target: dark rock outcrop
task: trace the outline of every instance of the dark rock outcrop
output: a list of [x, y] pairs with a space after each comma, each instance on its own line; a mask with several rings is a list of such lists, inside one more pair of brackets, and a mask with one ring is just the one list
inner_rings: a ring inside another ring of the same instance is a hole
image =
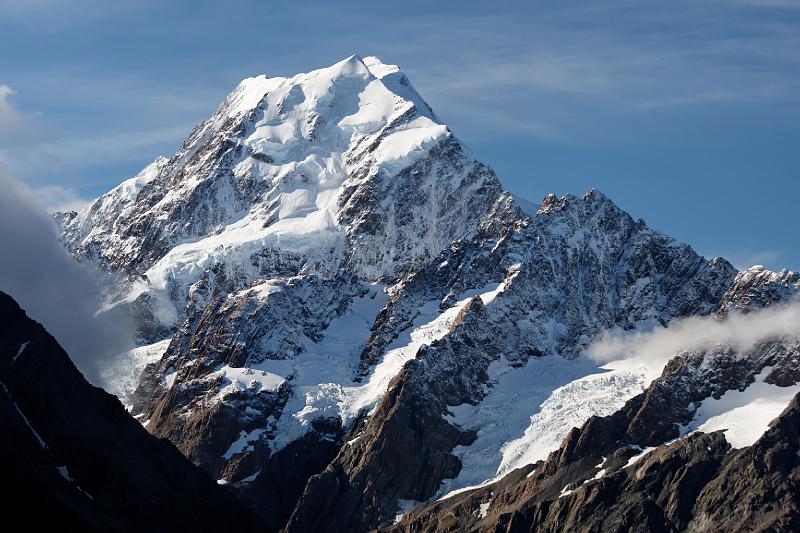
[[727, 292], [717, 312], [718, 316], [724, 316], [733, 311], [745, 313], [762, 308], [775, 303], [785, 303], [795, 299], [800, 291], [800, 273], [786, 270], [779, 272], [770, 271], [761, 266], [754, 266], [738, 274], [731, 287]]
[[[68, 356], [42, 326], [29, 318], [10, 296], [0, 292], [0, 425], [0, 469], [9, 488], [3, 500], [5, 530], [112, 531], [238, 530], [243, 531], [264, 530], [264, 524], [222, 487], [188, 461], [169, 442], [152, 437], [127, 413], [118, 399], [89, 384], [71, 362]], [[36, 508], [34, 512], [18, 512]]]

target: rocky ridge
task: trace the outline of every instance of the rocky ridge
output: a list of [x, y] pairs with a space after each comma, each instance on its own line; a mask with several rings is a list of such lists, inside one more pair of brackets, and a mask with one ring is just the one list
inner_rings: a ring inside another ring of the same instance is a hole
[[[206, 474], [191, 464], [168, 442], [154, 438], [126, 413], [118, 399], [87, 382], [55, 340], [39, 324], [28, 318], [10, 296], [0, 291], [0, 404], [0, 425], [3, 429], [0, 459], [5, 479], [14, 490], [6, 491], [4, 526], [10, 530], [141, 531], [165, 531], [190, 528], [203, 531], [231, 527], [244, 531], [263, 530], [264, 524], [229, 492], [220, 487]], [[38, 512], [21, 512], [38, 507]]]

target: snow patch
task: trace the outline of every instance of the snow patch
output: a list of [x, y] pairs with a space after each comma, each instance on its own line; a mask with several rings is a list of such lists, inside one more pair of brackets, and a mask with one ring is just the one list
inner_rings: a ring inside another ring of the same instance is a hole
[[412, 163], [416, 158], [415, 156], [426, 152], [435, 144], [449, 135], [447, 127], [443, 125], [435, 123], [427, 117], [418, 117], [410, 122], [406, 128], [392, 133], [385, 138], [376, 151], [375, 156], [375, 163], [388, 170], [396, 171]]
[[12, 402], [17, 412], [43, 449], [48, 449], [48, 446], [38, 433], [33, 427], [26, 416], [11, 395], [8, 389], [4, 383], [0, 382], [0, 385], [3, 389], [6, 394]]
[[456, 478], [444, 481], [436, 497], [442, 498], [493, 482], [513, 470], [546, 458], [549, 453], [558, 448], [566, 435], [574, 427], [580, 427], [590, 416], [605, 416], [617, 410], [629, 399], [642, 391], [646, 384], [648, 371], [640, 367], [609, 368], [587, 358], [566, 359], [556, 355], [530, 359], [524, 367], [514, 369], [505, 358], [490, 364], [489, 371], [492, 387], [484, 399], [476, 406], [466, 404], [450, 408], [452, 415], [449, 420], [459, 426], [477, 430], [477, 439], [469, 446], [458, 446], [452, 451], [462, 462], [462, 469]]
[[258, 284], [251, 287], [248, 291], [255, 295], [260, 299], [266, 299], [269, 295], [282, 291], [281, 286], [267, 282]]
[[171, 389], [174, 383], [177, 376], [177, 370], [174, 371], [169, 373], [164, 376], [164, 382], [167, 389]]
[[257, 368], [237, 367], [232, 367], [225, 365], [219, 370], [208, 375], [209, 379], [223, 378], [224, 384], [217, 393], [214, 400], [217, 401], [234, 392], [250, 390], [263, 391], [275, 391], [284, 383], [285, 378], [279, 375], [261, 370]]
[[392, 65], [384, 64], [377, 56], [368, 56], [363, 59], [364, 64], [369, 68], [370, 72], [379, 79], [381, 79], [391, 74], [397, 73], [400, 71], [397, 65]]
[[252, 430], [251, 432], [241, 431], [239, 438], [232, 443], [222, 457], [226, 460], [230, 460], [234, 456], [246, 452], [254, 451], [253, 443], [258, 441], [266, 430], [263, 428]]
[[597, 480], [605, 476], [606, 472], [606, 468], [602, 468], [590, 479], [592, 480], [587, 480], [587, 482], [590, 481]]
[[13, 357], [12, 362], [12, 366], [16, 361], [22, 354], [25, 350], [29, 344], [29, 340], [21, 344], [15, 356]]
[[728, 390], [718, 399], [711, 397], [704, 400], [698, 408], [692, 421], [681, 429], [681, 436], [695, 431], [710, 432], [722, 430], [727, 441], [733, 448], [738, 449], [753, 445], [767, 430], [771, 421], [780, 415], [794, 396], [800, 392], [800, 384], [783, 387], [763, 382], [763, 378], [769, 373], [769, 369], [765, 369], [756, 377], [756, 381], [743, 391]]
[[230, 95], [223, 106], [226, 110], [228, 116], [232, 117], [250, 110], [256, 107], [266, 94], [277, 87], [285, 78], [268, 78], [265, 74], [253, 77], [244, 79]]
[[657, 448], [655, 447], [650, 447], [642, 448], [638, 446], [630, 446], [642, 451], [640, 453], [631, 457], [624, 466], [623, 468], [629, 467], [635, 464], [644, 457]]

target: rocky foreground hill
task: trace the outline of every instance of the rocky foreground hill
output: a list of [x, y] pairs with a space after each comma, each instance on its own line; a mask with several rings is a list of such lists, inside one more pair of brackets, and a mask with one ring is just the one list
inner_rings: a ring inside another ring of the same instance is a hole
[[[292, 531], [363, 531], [376, 528], [525, 530], [532, 528], [677, 530], [721, 525], [791, 527], [797, 512], [784, 502], [796, 496], [797, 450], [786, 451], [797, 418], [789, 396], [772, 415], [791, 405], [771, 429], [737, 452], [720, 432], [701, 434], [701, 406], [736, 390], [788, 394], [798, 381], [796, 336], [771, 334], [743, 352], [725, 345], [678, 353], [667, 365], [628, 364], [611, 368], [583, 354], [605, 333], [658, 329], [690, 316], [717, 321], [796, 301], [799, 276], [756, 268], [740, 273], [723, 258], [707, 260], [690, 248], [632, 218], [596, 189], [579, 196], [547, 196], [536, 209], [522, 206], [436, 116], [397, 67], [355, 55], [330, 67], [288, 78], [255, 77], [243, 81], [170, 159], [161, 157], [78, 213], [59, 214], [65, 245], [79, 258], [126, 277], [107, 305], [128, 308], [137, 318], [139, 346], [106, 369], [107, 384], [151, 434], [168, 439], [195, 464], [239, 495], [271, 528]], [[655, 449], [634, 463], [632, 457], [651, 447]], [[756, 456], [764, 468], [746, 463]]]
[[228, 491], [221, 488], [206, 474], [186, 460], [171, 444], [150, 435], [127, 413], [117, 398], [89, 384], [71, 362], [67, 354], [40, 324], [30, 319], [10, 296], [0, 291], [0, 425], [2, 431], [0, 463], [6, 488], [3, 499], [3, 527], [5, 531], [134, 531], [221, 530], [231, 528], [241, 531], [264, 531], [264, 525], [254, 512], [247, 509]]

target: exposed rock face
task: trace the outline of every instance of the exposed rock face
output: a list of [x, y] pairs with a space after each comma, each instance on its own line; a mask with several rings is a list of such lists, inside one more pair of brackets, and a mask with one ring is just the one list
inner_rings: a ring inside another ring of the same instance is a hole
[[717, 313], [720, 316], [726, 316], [730, 311], [747, 312], [762, 308], [775, 303], [788, 302], [796, 298], [800, 290], [800, 274], [792, 271], [784, 270], [780, 272], [772, 272], [760, 266], [755, 266], [738, 274], [731, 288], [726, 294]]
[[800, 437], [800, 398], [796, 395], [783, 414], [771, 424], [771, 428], [756, 444], [733, 455], [724, 463], [717, 476], [704, 487], [695, 502], [691, 520], [686, 528], [690, 531], [700, 531], [767, 530], [771, 529], [788, 531], [797, 530], [800, 526], [800, 467], [798, 460], [798, 441]]
[[697, 433], [657, 448], [629, 466], [626, 460], [637, 452], [623, 447], [593, 465], [587, 455], [577, 460], [568, 447], [581, 447], [587, 427], [575, 432], [545, 464], [515, 472], [493, 485], [419, 507], [386, 531], [573, 531], [794, 531], [799, 526], [800, 466], [798, 447], [800, 406], [797, 395], [767, 432], [752, 446], [733, 451], [721, 433]]
[[[495, 483], [414, 509], [388, 530], [407, 531], [447, 530], [516, 531], [540, 530], [667, 531], [795, 530], [800, 522], [797, 505], [800, 487], [799, 397], [794, 398], [766, 432], [751, 445], [731, 447], [722, 432], [691, 433], [706, 403], [758, 386], [784, 387], [795, 392], [800, 381], [800, 337], [784, 337], [760, 342], [744, 352], [730, 346], [719, 346], [713, 350], [684, 352], [669, 362], [662, 374], [641, 394], [628, 401], [620, 410], [607, 417], [596, 417], [570, 432], [559, 449], [542, 462], [514, 471]], [[723, 299], [723, 306], [748, 294], [764, 294], [776, 278], [791, 276], [762, 273], [755, 282], [739, 283], [749, 276], [742, 274]], [[797, 288], [787, 290], [780, 298], [753, 303], [750, 309], [796, 299]]]
[[[206, 474], [191, 464], [169, 443], [151, 436], [127, 414], [118, 399], [87, 383], [57, 343], [39, 324], [28, 318], [11, 297], [0, 291], [0, 422], [2, 433], [0, 456], [5, 481], [13, 490], [6, 491], [4, 526], [10, 530], [139, 531], [145, 530], [162, 531], [181, 529], [211, 530], [231, 527], [245, 531], [263, 530], [260, 520]], [[36, 512], [15, 512], [30, 509], [34, 506], [40, 510]]]
[[[59, 216], [66, 244], [79, 256], [127, 276], [114, 304], [131, 306], [137, 313], [142, 344], [171, 338], [161, 357], [147, 365], [128, 404], [151, 433], [167, 439], [213, 477], [228, 483], [273, 527], [291, 530], [367, 530], [392, 522], [403, 499], [421, 502], [441, 495], [444, 479], [463, 489], [461, 453], [495, 429], [461, 423], [451, 414], [458, 408], [483, 405], [500, 386], [496, 375], [515, 375], [551, 356], [569, 366], [598, 334], [610, 329], [628, 330], [666, 323], [680, 317], [727, 313], [786, 299], [798, 282], [795, 274], [737, 273], [725, 259], [706, 260], [693, 250], [633, 219], [596, 189], [580, 197], [548, 195], [536, 212], [526, 212], [440, 121], [396, 67], [355, 56], [328, 68], [289, 78], [251, 78], [242, 82], [210, 119], [197, 127], [174, 157], [160, 159], [77, 214]], [[693, 402], [751, 382], [768, 364], [773, 366], [772, 384], [794, 384], [796, 368], [787, 355], [797, 348], [789, 341], [760, 346], [745, 357], [732, 352], [682, 354], [644, 396], [632, 399], [611, 422], [589, 422], [609, 438], [609, 455], [625, 443], [660, 445], [692, 418]], [[564, 462], [552, 491], [592, 470], [601, 457], [587, 456]], [[658, 412], [667, 404], [675, 415], [658, 422], [636, 416], [640, 408]], [[499, 450], [472, 476], [498, 477]], [[612, 402], [615, 409], [641, 390], [628, 384]], [[526, 409], [511, 395], [504, 408]], [[519, 435], [498, 435], [498, 447]], [[673, 387], [683, 379], [693, 387]]]
[[[664, 322], [683, 313], [710, 313], [734, 274], [726, 261], [707, 262], [688, 249], [632, 220], [595, 190], [580, 199], [569, 197], [559, 201], [547, 200], [539, 214], [515, 231], [498, 239], [487, 257], [486, 246], [478, 245], [460, 262], [454, 272], [473, 276], [480, 272], [482, 261], [508, 267], [493, 279], [503, 279], [500, 292], [485, 305], [481, 298], [473, 298], [464, 306], [445, 337], [420, 350], [395, 381], [355, 443], [344, 448], [323, 474], [311, 479], [287, 529], [330, 528], [341, 530], [370, 528], [393, 517], [398, 499], [424, 501], [435, 495], [441, 479], [455, 477], [460, 467], [449, 451], [471, 439], [443, 420], [449, 406], [480, 402], [486, 390], [488, 366], [503, 355], [513, 364], [523, 365], [528, 358], [547, 353], [574, 354], [600, 330], [614, 326], [626, 328], [653, 318]], [[542, 327], [544, 316], [560, 325], [555, 335]], [[426, 271], [425, 291], [437, 286]], [[447, 282], [450, 287], [469, 286], [456, 280]], [[330, 515], [318, 511], [321, 505], [330, 509]], [[389, 307], [388, 314], [402, 316]], [[403, 304], [393, 299], [388, 306]], [[448, 265], [456, 259], [449, 254]], [[566, 242], [577, 240], [573, 248]], [[398, 465], [395, 457], [405, 458]]]

